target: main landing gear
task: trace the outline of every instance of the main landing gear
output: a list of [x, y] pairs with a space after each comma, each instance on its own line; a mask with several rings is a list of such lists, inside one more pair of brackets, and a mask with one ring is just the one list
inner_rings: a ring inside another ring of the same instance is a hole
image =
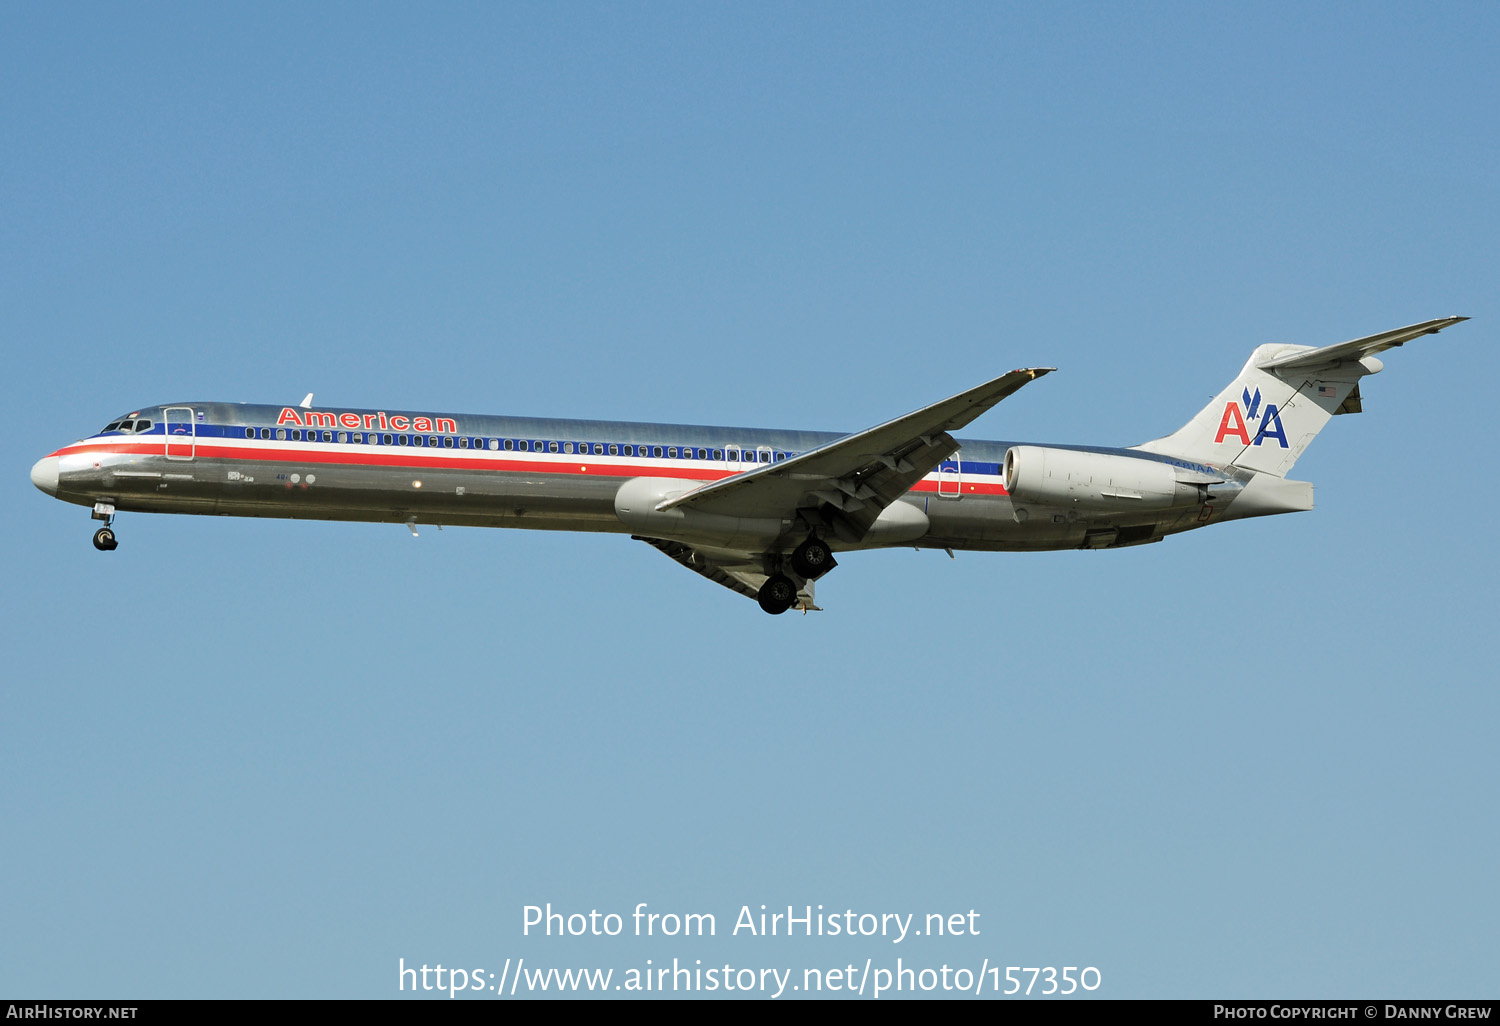
[[831, 551], [826, 544], [814, 534], [808, 537], [791, 555], [792, 568], [800, 575], [809, 579], [817, 579], [837, 565]]
[[790, 608], [796, 600], [799, 587], [789, 578], [782, 574], [775, 574], [766, 580], [757, 595], [757, 600], [761, 608], [769, 614], [776, 615], [784, 612]]
[[[781, 571], [781, 556], [771, 555], [771, 574], [762, 586], [757, 596], [758, 603], [765, 612], [775, 615], [785, 612], [796, 603], [801, 582]], [[790, 569], [801, 581], [814, 581], [838, 565], [829, 548], [814, 532], [793, 551], [789, 559]]]

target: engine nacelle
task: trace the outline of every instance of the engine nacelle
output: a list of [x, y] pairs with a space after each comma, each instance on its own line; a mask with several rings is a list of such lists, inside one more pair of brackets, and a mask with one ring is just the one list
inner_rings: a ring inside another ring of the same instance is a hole
[[1159, 461], [1117, 455], [1032, 446], [1014, 446], [1005, 453], [1004, 484], [1014, 501], [1114, 512], [1196, 505], [1204, 499], [1205, 487], [1202, 483], [1180, 479], [1177, 469]]

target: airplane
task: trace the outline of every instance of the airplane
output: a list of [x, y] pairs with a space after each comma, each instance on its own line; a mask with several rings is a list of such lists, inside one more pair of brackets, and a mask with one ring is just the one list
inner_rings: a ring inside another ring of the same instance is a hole
[[1020, 368], [921, 409], [852, 434], [724, 427], [442, 414], [313, 406], [311, 393], [297, 406], [188, 401], [142, 408], [110, 421], [101, 431], [41, 458], [30, 471], [36, 488], [59, 499], [92, 508], [98, 550], [117, 548], [112, 519], [123, 511], [404, 523], [415, 536], [419, 525], [459, 525], [627, 533], [717, 584], [756, 600], [766, 613], [815, 610], [814, 585], [838, 564], [834, 554], [898, 546], [947, 550], [1020, 551], [1121, 548], [1221, 522], [1312, 509], [1313, 485], [1285, 475], [1332, 416], [1361, 412], [1360, 380], [1383, 369], [1377, 354], [1467, 319], [1449, 316], [1321, 348], [1291, 344], [1261, 344], [1229, 385], [1175, 433], [1128, 448], [960, 440], [951, 435], [1053, 367]]

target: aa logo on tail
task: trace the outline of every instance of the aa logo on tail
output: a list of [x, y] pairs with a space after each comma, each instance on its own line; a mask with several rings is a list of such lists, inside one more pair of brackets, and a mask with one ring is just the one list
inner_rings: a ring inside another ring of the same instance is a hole
[[[1283, 449], [1290, 448], [1281, 422], [1278, 408], [1275, 404], [1267, 403], [1262, 411], [1262, 397], [1258, 387], [1252, 395], [1248, 387], [1242, 391], [1243, 404], [1232, 401], [1226, 404], [1214, 441], [1216, 445], [1223, 443], [1227, 437], [1237, 437], [1244, 446], [1261, 445], [1266, 439], [1275, 439]], [[1258, 420], [1261, 424], [1252, 441], [1248, 424]]]

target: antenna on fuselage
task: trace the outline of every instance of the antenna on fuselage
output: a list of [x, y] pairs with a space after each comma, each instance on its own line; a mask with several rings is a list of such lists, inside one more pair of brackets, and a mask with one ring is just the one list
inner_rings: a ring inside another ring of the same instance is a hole
[[313, 398], [313, 392], [309, 392], [299, 405], [299, 408], [308, 409], [311, 407]]

